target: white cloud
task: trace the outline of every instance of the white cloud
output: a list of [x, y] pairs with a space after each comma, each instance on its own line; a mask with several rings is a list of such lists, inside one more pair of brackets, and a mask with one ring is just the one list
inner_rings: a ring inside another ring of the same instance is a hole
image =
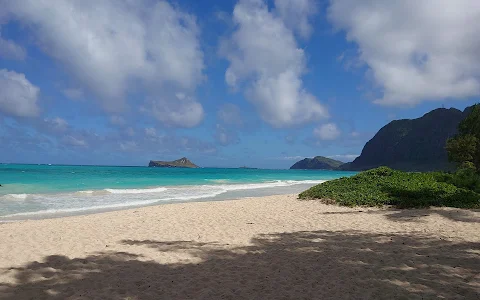
[[204, 111], [202, 105], [193, 98], [184, 96], [183, 94], [176, 94], [176, 101], [168, 101], [162, 97], [149, 99], [145, 107], [141, 109], [143, 111], [153, 115], [159, 120], [167, 125], [183, 127], [187, 128], [196, 126], [204, 119]]
[[26, 56], [26, 50], [22, 47], [14, 42], [10, 40], [3, 39], [0, 31], [0, 57], [7, 58], [5, 59], [20, 60], [24, 60]]
[[270, 10], [263, 0], [240, 0], [234, 8], [233, 17], [236, 29], [229, 40], [223, 42], [220, 51], [229, 61], [230, 65], [225, 74], [226, 83], [233, 88], [240, 88], [243, 80], [247, 82], [246, 96], [257, 108], [263, 120], [276, 127], [284, 127], [322, 119], [328, 116], [326, 108], [319, 103], [315, 97], [304, 89], [301, 77], [305, 70], [305, 55], [303, 50], [298, 47], [294, 34], [284, 22], [286, 15], [281, 16]]
[[334, 140], [338, 138], [341, 134], [341, 132], [338, 128], [336, 124], [332, 123], [328, 123], [320, 126], [314, 129], [314, 136], [321, 140]]
[[275, 7], [278, 13], [282, 18], [286, 25], [290, 28], [298, 32], [302, 37], [307, 38], [310, 36], [313, 30], [310, 21], [311, 17], [316, 14], [317, 10], [316, 1], [314, 0], [275, 0]]
[[203, 117], [201, 105], [194, 100], [181, 102], [174, 94], [182, 93], [192, 99], [196, 88], [203, 79], [203, 53], [200, 47], [199, 37], [200, 33], [194, 16], [183, 12], [166, 1], [153, 2], [149, 1], [114, 0], [54, 1], [19, 0], [7, 1], [2, 9], [9, 11], [14, 18], [25, 24], [29, 25], [43, 51], [63, 64], [66, 70], [76, 78], [82, 86], [95, 94], [100, 98], [105, 109], [110, 112], [121, 112], [126, 106], [125, 95], [132, 82], [137, 86], [146, 87], [150, 99], [160, 99], [156, 106], [164, 106], [168, 101], [168, 110], [157, 109], [154, 114], [161, 122], [183, 124], [182, 118], [186, 116], [186, 127], [192, 126], [191, 114], [197, 114], [195, 118]]
[[84, 94], [82, 89], [74, 88], [70, 88], [68, 89], [64, 89], [63, 92], [64, 95], [72, 100], [78, 100], [82, 98], [83, 98]]
[[423, 101], [440, 100], [447, 98], [463, 98], [480, 95], [480, 36], [478, 32], [480, 16], [480, 0], [426, 0], [420, 1], [412, 0], [394, 1], [372, 0], [332, 0], [328, 12], [329, 18], [337, 28], [346, 31], [348, 40], [356, 43], [359, 48], [359, 58], [367, 64], [374, 80], [383, 90], [383, 96], [374, 102], [385, 105], [414, 105]]
[[218, 119], [222, 121], [224, 123], [229, 125], [242, 126], [243, 122], [241, 114], [239, 107], [233, 104], [229, 103], [222, 105], [218, 111], [217, 115]]
[[39, 88], [29, 82], [26, 78], [24, 74], [18, 73], [4, 69], [0, 69], [0, 111], [11, 116], [26, 117], [32, 117], [38, 115], [39, 111], [37, 103], [38, 97], [40, 90]]

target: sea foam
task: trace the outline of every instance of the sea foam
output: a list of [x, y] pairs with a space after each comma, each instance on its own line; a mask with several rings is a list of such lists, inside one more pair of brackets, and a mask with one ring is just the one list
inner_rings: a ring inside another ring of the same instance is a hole
[[258, 183], [226, 184], [197, 185], [181, 186], [174, 186], [150, 188], [138, 189], [118, 189], [88, 190], [68, 193], [52, 194], [10, 194], [1, 197], [9, 196], [12, 199], [25, 199], [29, 196], [29, 201], [36, 204], [33, 212], [26, 204], [24, 209], [7, 215], [1, 216], [0, 219], [18, 219], [27, 218], [35, 216], [49, 216], [73, 214], [91, 211], [98, 211], [113, 210], [132, 207], [146, 206], [155, 204], [188, 201], [192, 201], [206, 199], [219, 200], [218, 196], [229, 192], [242, 191], [256, 191], [254, 190], [282, 187], [288, 187], [298, 185], [312, 185], [325, 182], [325, 180], [278, 180]]
[[167, 190], [167, 188], [163, 187], [159, 187], [157, 188], [137, 189], [106, 189], [104, 190], [112, 194], [135, 194], [152, 193], [156, 193], [163, 192]]
[[5, 200], [26, 200], [28, 196], [28, 194], [7, 194], [5, 195], [0, 197], [0, 199]]

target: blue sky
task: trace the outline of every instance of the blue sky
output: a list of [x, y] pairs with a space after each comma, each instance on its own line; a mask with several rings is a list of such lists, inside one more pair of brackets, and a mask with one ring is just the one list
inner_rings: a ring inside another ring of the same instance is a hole
[[480, 17], [480, 2], [474, 0], [402, 1], [396, 3], [377, 0], [318, 0], [158, 1], [152, 0], [54, 1], [19, 0], [2, 2], [0, 15], [0, 158], [2, 162], [35, 163], [146, 165], [150, 159], [171, 160], [186, 156], [201, 166], [234, 167], [244, 165], [267, 168], [287, 168], [300, 158], [322, 155], [350, 162], [380, 128], [393, 119], [414, 118], [441, 106], [463, 109], [480, 100], [480, 40], [477, 21]]

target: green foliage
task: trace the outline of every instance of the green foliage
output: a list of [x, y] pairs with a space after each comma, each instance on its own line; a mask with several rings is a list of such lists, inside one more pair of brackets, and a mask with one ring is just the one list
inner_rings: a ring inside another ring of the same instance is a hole
[[473, 166], [473, 161], [475, 153], [477, 147], [478, 139], [472, 135], [469, 134], [465, 135], [457, 135], [456, 137], [452, 138], [447, 141], [446, 147], [448, 154], [450, 160], [455, 162], [462, 163], [460, 164], [471, 162]]
[[455, 185], [456, 187], [471, 190], [479, 194], [480, 194], [480, 174], [475, 173], [475, 169], [470, 166], [468, 166], [458, 170], [456, 173], [452, 174], [442, 173], [438, 173], [437, 177], [436, 177], [438, 181], [444, 182]]
[[470, 113], [459, 125], [459, 134], [447, 141], [446, 147], [448, 154], [449, 160], [459, 163], [463, 169], [465, 166], [472, 167], [472, 166], [480, 173], [480, 105], [476, 104], [472, 109]]
[[460, 123], [458, 128], [459, 130], [459, 134], [462, 135], [472, 134], [478, 138], [480, 138], [480, 104], [477, 104], [472, 107], [470, 114]]
[[334, 180], [315, 186], [299, 195], [299, 199], [322, 199], [346, 206], [375, 206], [392, 205], [404, 208], [418, 207], [445, 206], [463, 208], [480, 208], [480, 194], [469, 188], [472, 184], [467, 181], [468, 175], [439, 173], [432, 172], [428, 173], [414, 173], [398, 171], [385, 167], [362, 172], [352, 177]]

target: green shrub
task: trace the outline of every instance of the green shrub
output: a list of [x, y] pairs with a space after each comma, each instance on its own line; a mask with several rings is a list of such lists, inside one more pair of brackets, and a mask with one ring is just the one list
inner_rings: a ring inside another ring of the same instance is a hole
[[423, 173], [411, 173], [398, 171], [385, 167], [375, 169], [363, 172], [351, 177], [334, 180], [315, 186], [299, 195], [299, 199], [328, 199], [329, 203], [333, 202], [345, 206], [375, 206], [392, 205], [404, 208], [417, 207], [446, 206], [462, 208], [480, 208], [480, 193], [473, 188], [474, 184], [470, 180], [469, 174]]
[[437, 174], [437, 180], [441, 182], [445, 182], [453, 185], [459, 188], [462, 188], [473, 191], [480, 194], [480, 174], [476, 173], [475, 169], [467, 167], [465, 168], [459, 169], [456, 173], [452, 174]]

